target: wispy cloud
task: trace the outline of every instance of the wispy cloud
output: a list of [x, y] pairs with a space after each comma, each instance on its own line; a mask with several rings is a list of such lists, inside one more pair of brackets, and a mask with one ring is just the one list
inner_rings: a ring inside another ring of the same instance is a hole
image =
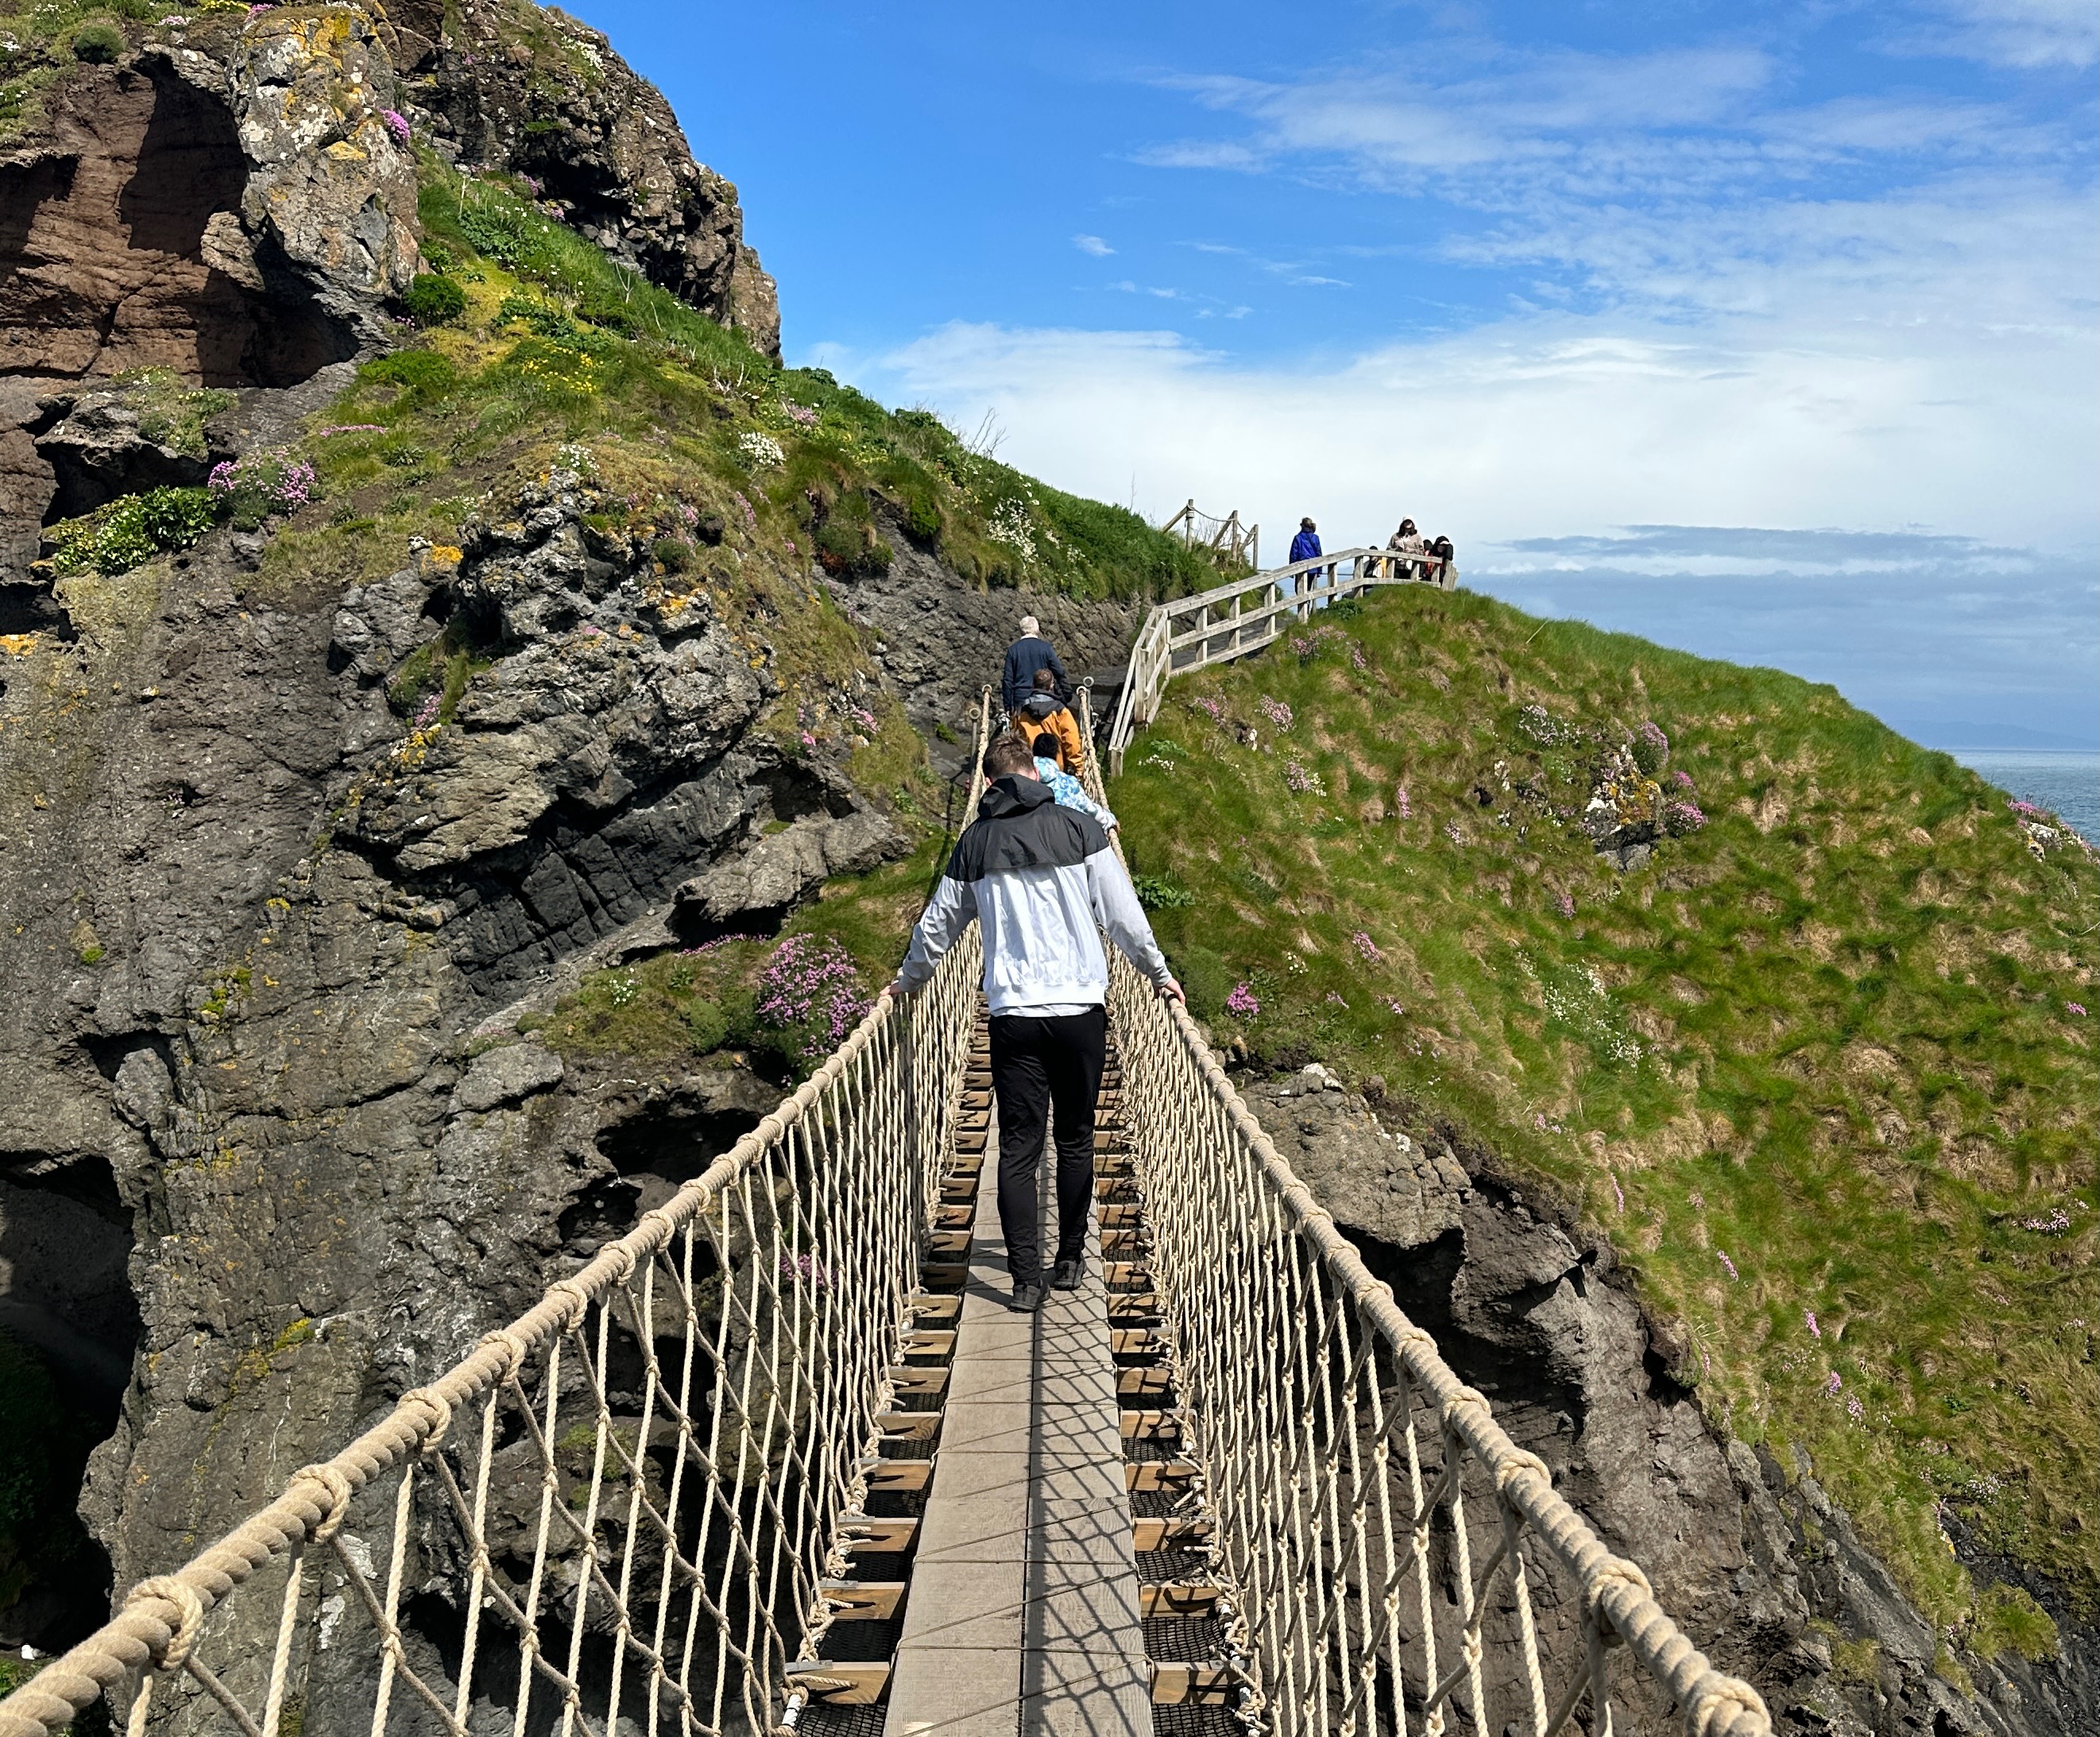
[[2015, 68], [2089, 67], [2100, 59], [2100, 11], [2087, 0], [1943, 0], [1922, 22], [1890, 29], [1883, 44], [1893, 52], [1948, 55]]
[[1082, 252], [1095, 257], [1109, 257], [1117, 250], [1101, 237], [1090, 234], [1080, 234], [1073, 236], [1073, 245]]

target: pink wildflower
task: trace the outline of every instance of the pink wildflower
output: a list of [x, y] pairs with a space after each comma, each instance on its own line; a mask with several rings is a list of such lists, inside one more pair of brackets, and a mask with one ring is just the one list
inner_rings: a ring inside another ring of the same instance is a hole
[[1227, 1012], [1241, 1019], [1251, 1019], [1260, 1016], [1260, 1006], [1249, 983], [1243, 981], [1238, 984], [1228, 996], [1224, 1004]]
[[1826, 1395], [1833, 1395], [1842, 1390], [1842, 1378], [1834, 1371], [1831, 1371], [1827, 1377], [1824, 1390]]
[[405, 147], [409, 142], [412, 133], [410, 122], [397, 111], [390, 108], [382, 112], [380, 118], [388, 131], [398, 144]]
[[1622, 1215], [1626, 1210], [1626, 1199], [1619, 1180], [1613, 1171], [1608, 1171], [1608, 1176], [1611, 1181], [1614, 1192], [1617, 1211]]
[[1411, 818], [1411, 807], [1407, 787], [1403, 783], [1396, 787], [1396, 808], [1397, 817], [1402, 819]]
[[1727, 1272], [1732, 1281], [1740, 1282], [1740, 1275], [1735, 1263], [1725, 1252], [1716, 1250], [1717, 1257]]
[[2087, 1009], [2082, 1003], [2074, 1001], [2066, 1003], [2067, 1012], [2074, 1016], [2081, 1017], [2087, 1017]]
[[1352, 937], [1352, 944], [1365, 963], [1375, 965], [1383, 962], [1382, 951], [1367, 932], [1357, 931]]
[[1815, 1312], [1811, 1310], [1804, 1310], [1806, 1324], [1811, 1335], [1820, 1340], [1822, 1336]]

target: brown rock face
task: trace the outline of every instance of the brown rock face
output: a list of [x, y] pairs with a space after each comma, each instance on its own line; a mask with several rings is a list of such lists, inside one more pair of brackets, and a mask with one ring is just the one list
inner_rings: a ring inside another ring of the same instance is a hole
[[204, 232], [214, 213], [237, 206], [245, 170], [230, 112], [178, 78], [157, 81], [135, 70], [98, 69], [68, 86], [54, 104], [50, 140], [42, 150], [0, 167], [0, 365], [10, 373], [72, 377], [161, 365], [216, 384], [247, 379], [262, 321], [242, 286], [204, 258]]
[[158, 366], [210, 386], [288, 385], [382, 335], [382, 302], [404, 288], [415, 266], [413, 171], [377, 117], [392, 75], [361, 14], [336, 7], [302, 17], [300, 29], [258, 25], [238, 52], [232, 81], [221, 62], [191, 51], [148, 51], [129, 66], [86, 69], [55, 94], [46, 135], [0, 166], [0, 373], [77, 378]]

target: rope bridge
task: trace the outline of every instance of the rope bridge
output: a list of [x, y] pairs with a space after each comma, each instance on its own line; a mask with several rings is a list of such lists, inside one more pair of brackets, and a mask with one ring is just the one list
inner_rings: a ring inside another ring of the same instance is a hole
[[[917, 998], [882, 1001], [807, 1083], [730, 1151], [525, 1313], [179, 1570], [134, 1586], [112, 1621], [0, 1704], [0, 1737], [47, 1737], [104, 1699], [135, 1736], [208, 1726], [254, 1737], [475, 1737], [780, 1731], [819, 1688], [826, 1632], [854, 1608], [840, 1585], [857, 1551], [897, 1548], [863, 1510], [885, 1444], [913, 1435], [897, 1388], [927, 1251], [936, 1247], [941, 1163], [960, 1126], [982, 959], [973, 928]], [[1198, 1472], [1188, 1499], [1217, 1519], [1213, 1567], [1231, 1629], [1216, 1700], [1246, 1730], [1312, 1737], [1612, 1731], [1615, 1653], [1692, 1737], [1770, 1737], [1770, 1719], [1751, 1688], [1714, 1670], [1661, 1608], [1639, 1567], [1612, 1554], [1407, 1317], [1272, 1146], [1190, 1021], [1112, 952], [1110, 1001], [1160, 1326], [1170, 1351], [1180, 1448]]]

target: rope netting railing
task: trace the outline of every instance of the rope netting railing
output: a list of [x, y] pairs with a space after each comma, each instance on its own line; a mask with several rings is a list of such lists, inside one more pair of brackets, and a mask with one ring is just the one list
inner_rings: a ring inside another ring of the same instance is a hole
[[1545, 1463], [1509, 1439], [1481, 1395], [1462, 1382], [1277, 1154], [1183, 1008], [1168, 1006], [1118, 954], [1112, 959], [1111, 1015], [1121, 1047], [1137, 1177], [1154, 1241], [1150, 1263], [1193, 1439], [1221, 1527], [1220, 1545], [1259, 1675], [1251, 1686], [1273, 1730], [1291, 1734], [1505, 1733], [1551, 1737], [1583, 1710], [1591, 1736], [1612, 1730], [1612, 1651], [1622, 1642], [1659, 1698], [1675, 1705], [1691, 1737], [1769, 1737], [1771, 1721], [1754, 1690], [1714, 1670], [1660, 1607], [1639, 1567], [1612, 1554], [1554, 1489]]
[[293, 1475], [278, 1498], [179, 1568], [133, 1588], [114, 1619], [0, 1704], [0, 1737], [45, 1737], [106, 1695], [133, 1735], [210, 1725], [254, 1737], [384, 1737], [390, 1730], [465, 1737], [768, 1731], [778, 1720], [789, 1664], [814, 1657], [830, 1616], [823, 1583], [848, 1572], [845, 1531], [861, 1508], [938, 1186], [977, 1000], [981, 957], [973, 932], [909, 1003], [884, 999], [803, 1087], [700, 1175], [434, 1382], [410, 1393], [340, 1454]]

